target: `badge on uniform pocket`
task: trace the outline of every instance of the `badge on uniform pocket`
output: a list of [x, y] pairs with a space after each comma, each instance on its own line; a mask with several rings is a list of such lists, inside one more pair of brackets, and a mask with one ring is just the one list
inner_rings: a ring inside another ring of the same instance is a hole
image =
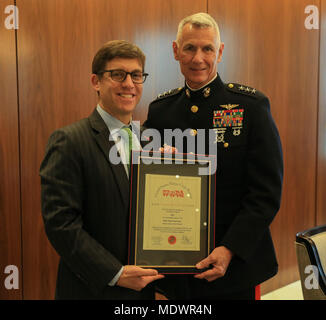
[[214, 110], [213, 117], [213, 127], [216, 134], [216, 139], [215, 143], [221, 142], [225, 142], [224, 139], [224, 135], [227, 129], [230, 128], [234, 136], [240, 136], [243, 125], [244, 109], [232, 109], [233, 106], [239, 106], [237, 105], [220, 105], [228, 110]]

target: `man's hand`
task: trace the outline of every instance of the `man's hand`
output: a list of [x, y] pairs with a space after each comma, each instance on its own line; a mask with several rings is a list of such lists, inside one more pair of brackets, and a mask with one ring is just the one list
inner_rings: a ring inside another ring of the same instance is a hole
[[162, 148], [161, 146], [159, 149], [160, 152], [165, 153], [176, 153], [178, 152], [177, 148], [170, 146], [166, 144], [164, 144]]
[[223, 246], [221, 246], [214, 249], [208, 257], [196, 264], [196, 268], [199, 269], [207, 268], [211, 265], [214, 267], [200, 274], [194, 276], [195, 278], [200, 279], [205, 279], [210, 282], [216, 280], [216, 279], [224, 276], [226, 272], [230, 262], [233, 256], [233, 254], [230, 250]]
[[128, 265], [124, 266], [123, 271], [117, 283], [118, 286], [124, 287], [138, 291], [142, 290], [143, 288], [153, 281], [158, 280], [164, 278], [164, 275], [159, 275], [157, 270], [151, 269], [146, 269], [131, 265]]
[[168, 300], [168, 298], [162, 294], [157, 292], [155, 292], [155, 300]]

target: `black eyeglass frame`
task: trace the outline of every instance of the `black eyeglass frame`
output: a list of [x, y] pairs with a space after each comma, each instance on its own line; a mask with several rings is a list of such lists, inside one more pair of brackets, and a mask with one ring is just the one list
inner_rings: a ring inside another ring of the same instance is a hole
[[[142, 73], [143, 81], [141, 82], [135, 82], [132, 76], [137, 72], [138, 73], [139, 71], [128, 72], [124, 70], [120, 69], [113, 69], [109, 70], [103, 70], [98, 72], [97, 74], [102, 74], [108, 72], [110, 73], [110, 76], [113, 81], [122, 82], [124, 82], [128, 74], [130, 74], [132, 81], [137, 84], [141, 84], [145, 82], [146, 79], [149, 74], [148, 73], [140, 72]], [[125, 73], [125, 75], [123, 79], [121, 81], [113, 79], [111, 73], [114, 71], [119, 71]]]

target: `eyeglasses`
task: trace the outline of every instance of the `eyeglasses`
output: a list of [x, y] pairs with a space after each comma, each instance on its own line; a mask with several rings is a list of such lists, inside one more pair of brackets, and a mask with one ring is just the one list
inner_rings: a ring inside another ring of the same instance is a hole
[[117, 69], [113, 70], [103, 70], [97, 73], [98, 74], [102, 74], [106, 72], [110, 73], [110, 75], [111, 79], [118, 82], [124, 82], [128, 74], [130, 74], [132, 81], [137, 84], [141, 84], [145, 82], [146, 78], [148, 75], [149, 74], [138, 71], [128, 72], [123, 70]]

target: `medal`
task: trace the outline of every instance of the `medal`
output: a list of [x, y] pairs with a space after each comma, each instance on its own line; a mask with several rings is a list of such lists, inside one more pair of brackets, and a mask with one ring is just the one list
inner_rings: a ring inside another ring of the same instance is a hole
[[226, 129], [224, 128], [220, 128], [218, 129], [214, 129], [215, 133], [216, 134], [214, 143], [224, 143], [224, 135], [226, 131]]
[[213, 126], [216, 136], [215, 143], [225, 143], [224, 139], [224, 135], [227, 129], [228, 128], [232, 129], [233, 136], [240, 136], [243, 125], [244, 109], [235, 109], [233, 108], [240, 106], [235, 104], [219, 105], [227, 110], [213, 110]]

